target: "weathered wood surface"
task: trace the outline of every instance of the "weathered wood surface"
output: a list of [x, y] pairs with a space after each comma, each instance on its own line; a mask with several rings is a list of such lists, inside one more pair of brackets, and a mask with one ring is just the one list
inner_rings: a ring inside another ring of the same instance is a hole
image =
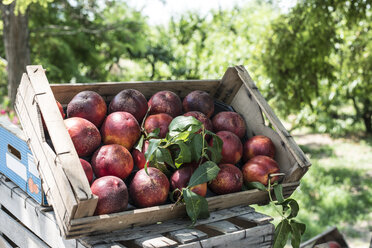
[[[177, 205], [169, 204], [149, 208], [130, 210], [118, 213], [98, 216], [89, 217], [71, 220], [71, 224], [67, 238], [75, 238], [84, 236], [86, 233], [97, 234], [104, 232], [112, 231], [125, 228], [137, 226], [142, 226], [149, 223], [154, 223], [170, 219], [174, 219], [185, 216], [185, 209], [184, 205]], [[211, 212], [232, 207], [238, 205], [247, 205], [255, 203], [266, 203], [268, 198], [267, 196], [267, 192], [256, 190], [251, 190], [230, 194], [210, 197], [206, 198]], [[289, 196], [298, 185], [297, 181], [296, 183], [284, 184], [284, 195]]]
[[342, 248], [349, 248], [349, 247], [343, 235], [338, 231], [337, 227], [332, 227], [318, 235], [305, 242], [301, 243], [300, 248], [311, 248], [315, 247], [316, 244], [318, 248], [322, 246], [319, 245], [329, 242], [327, 241], [336, 241], [340, 244]]
[[306, 172], [311, 163], [303, 152], [295, 142], [292, 136], [288, 132], [273, 111], [259, 91], [249, 74], [243, 66], [236, 66], [235, 68], [239, 76], [245, 85], [247, 89], [250, 96], [254, 98], [257, 103], [262, 111], [268, 119], [290, 152], [294, 157], [298, 163], [298, 166], [293, 166], [287, 175], [288, 176], [284, 179], [288, 182], [298, 181]]
[[203, 90], [210, 93], [212, 95], [214, 95], [220, 83], [220, 80], [179, 80], [177, 81], [153, 81], [131, 82], [121, 82], [99, 83], [71, 84], [52, 84], [51, 87], [55, 97], [61, 104], [66, 105], [78, 93], [85, 90], [90, 90], [99, 93], [106, 101], [110, 101], [116, 94], [125, 89], [135, 89], [140, 91], [146, 98], [150, 98], [155, 92], [163, 90], [168, 90], [172, 91], [181, 97], [185, 97], [190, 92], [194, 90]]
[[[277, 148], [276, 158], [279, 163], [281, 171], [286, 174], [284, 181], [297, 185], [284, 185], [284, 195], [289, 196], [298, 185], [299, 180], [307, 170], [310, 163], [304, 154], [298, 147], [273, 112], [254, 84], [247, 71], [242, 66], [230, 67], [221, 80], [206, 80], [108, 83], [86, 84], [52, 85], [50, 88], [42, 66], [29, 66], [19, 89], [16, 108], [30, 142], [32, 150], [37, 160], [41, 176], [45, 183], [44, 189], [47, 193], [48, 201], [55, 205], [57, 220], [65, 237], [72, 238], [135, 226], [146, 225], [186, 215], [184, 206], [175, 206], [171, 212], [172, 205], [165, 205], [151, 208], [131, 210], [115, 214], [86, 217], [93, 214], [97, 199], [92, 195], [84, 173], [76, 173], [76, 165], [78, 158], [64, 127], [62, 119], [55, 103], [55, 98], [65, 105], [79, 92], [85, 90], [93, 90], [102, 95], [108, 101], [121, 90], [130, 88], [139, 89], [147, 98], [159, 90], [171, 90], [183, 97], [192, 90], [205, 90], [215, 97], [229, 103], [239, 112], [243, 115], [248, 125], [247, 133], [249, 137], [255, 134], [263, 134], [271, 137]], [[239, 205], [256, 203], [263, 204], [268, 202], [267, 193], [255, 190], [207, 198], [210, 211], [214, 211]], [[39, 111], [42, 111], [57, 154], [46, 144], [42, 128]], [[265, 125], [264, 114], [277, 132]]]

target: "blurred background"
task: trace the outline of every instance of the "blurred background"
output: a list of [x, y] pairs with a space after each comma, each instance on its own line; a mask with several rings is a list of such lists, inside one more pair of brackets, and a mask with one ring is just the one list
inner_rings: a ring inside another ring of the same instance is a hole
[[[2, 0], [1, 4], [0, 47], [0, 115], [8, 115], [13, 122], [18, 122], [11, 105], [21, 76], [26, 64], [41, 64], [47, 71], [48, 80], [52, 83], [75, 83], [117, 81], [184, 79], [210, 79], [221, 78], [228, 66], [244, 65], [273, 109], [314, 164], [301, 182], [301, 186], [293, 196], [300, 204], [299, 220], [307, 224], [304, 241], [332, 226], [337, 226], [345, 235], [351, 247], [367, 247], [371, 238], [372, 224], [372, 21], [372, 0], [262, 0], [202, 0], [177, 1], [173, 0], [17, 0]], [[260, 211], [275, 216], [275, 212], [267, 206], [255, 206]]]

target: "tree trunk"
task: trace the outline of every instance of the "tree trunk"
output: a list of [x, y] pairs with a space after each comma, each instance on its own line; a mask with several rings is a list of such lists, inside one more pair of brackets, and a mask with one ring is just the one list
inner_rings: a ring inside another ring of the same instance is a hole
[[7, 68], [8, 76], [8, 95], [13, 106], [15, 100], [17, 89], [21, 79], [22, 74], [25, 72], [26, 65], [30, 64], [29, 32], [28, 23], [28, 16], [27, 11], [23, 14], [14, 12], [15, 2], [9, 5], [4, 5], [1, 1], [0, 6], [2, 11], [3, 29], [3, 33], [5, 50], [6, 58], [8, 62]]

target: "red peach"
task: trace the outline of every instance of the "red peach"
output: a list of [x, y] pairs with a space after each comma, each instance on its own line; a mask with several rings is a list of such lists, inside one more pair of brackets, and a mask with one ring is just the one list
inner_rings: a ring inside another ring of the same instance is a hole
[[196, 111], [191, 111], [186, 113], [185, 112], [184, 116], [191, 116], [195, 117], [198, 120], [203, 124], [205, 129], [210, 131], [213, 132], [213, 128], [211, 120], [204, 114], [200, 112]]
[[136, 165], [138, 169], [143, 169], [145, 167], [146, 161], [145, 155], [144, 155], [148, 147], [149, 143], [149, 141], [148, 140], [144, 141], [141, 152], [140, 150], [134, 149], [132, 151], [132, 155], [134, 163], [134, 165]]
[[95, 215], [109, 214], [123, 211], [127, 208], [128, 202], [128, 192], [127, 187], [123, 181], [119, 178], [114, 176], [107, 176], [96, 179], [91, 186], [91, 190], [94, 195], [98, 196], [98, 201], [97, 206], [95, 211]]
[[169, 183], [168, 179], [164, 173], [157, 169], [153, 167], [147, 167], [148, 175], [144, 169], [139, 170], [135, 175], [130, 185], [129, 193], [133, 201], [135, 206], [140, 207], [149, 207], [159, 205], [164, 203], [167, 199], [169, 191]]
[[245, 162], [254, 157], [254, 156], [261, 155], [270, 156], [268, 157], [274, 158], [275, 154], [275, 147], [273, 143], [270, 138], [267, 137], [262, 135], [252, 136], [249, 140], [248, 139], [245, 143], [243, 147], [243, 161]]
[[73, 97], [73, 99], [68, 103], [67, 108], [67, 114], [68, 118], [73, 117], [80, 117], [88, 120], [94, 124], [98, 128], [100, 127], [106, 115], [107, 111], [107, 107], [105, 102], [103, 98], [97, 93], [93, 91], [82, 91]]
[[[275, 160], [267, 156], [259, 155], [254, 157], [247, 162], [246, 162], [242, 168], [243, 177], [245, 183], [254, 182], [259, 182], [266, 186], [268, 183], [269, 174], [279, 173], [279, 167]], [[271, 183], [272, 183], [278, 180], [278, 177], [274, 177], [271, 179]]]
[[213, 192], [220, 195], [221, 194], [226, 194], [231, 193], [238, 192], [242, 190], [243, 182], [243, 175], [241, 171], [235, 165], [231, 164], [220, 164], [218, 165], [220, 169], [220, 170], [216, 178], [214, 179], [210, 182], [209, 187]]
[[155, 114], [164, 113], [168, 114], [173, 117], [173, 118], [182, 114], [182, 103], [178, 95], [173, 92], [169, 91], [160, 91], [153, 95], [150, 99], [148, 103], [148, 107], [152, 109], [150, 109], [150, 114]]
[[213, 115], [214, 111], [214, 99], [207, 92], [198, 90], [196, 90], [191, 92], [184, 98], [183, 103], [183, 108], [185, 112], [193, 111], [197, 111], [201, 112], [206, 115], [207, 118], [209, 118]]
[[91, 155], [97, 148], [101, 142], [101, 137], [99, 132], [97, 128], [94, 124], [87, 120], [79, 117], [73, 117], [64, 120], [65, 125], [74, 145], [77, 152], [78, 156], [82, 157]]
[[[242, 156], [243, 152], [243, 146], [240, 140], [234, 133], [227, 131], [221, 131], [216, 133], [217, 136], [220, 137], [223, 142], [222, 151], [221, 153], [222, 157], [220, 163], [224, 163], [235, 164], [239, 162]], [[213, 139], [209, 140], [209, 145], [212, 146], [213, 144]]]
[[148, 104], [146, 99], [142, 93], [137, 90], [133, 89], [125, 89], [120, 92], [114, 97], [110, 103], [109, 108], [109, 113], [118, 112], [126, 112], [130, 113], [135, 117], [139, 124], [140, 123], [141, 123], [143, 119], [147, 112], [148, 106]]
[[110, 176], [115, 176], [124, 179], [129, 176], [133, 169], [133, 160], [131, 155], [129, 151], [124, 147], [120, 145], [114, 144], [105, 145], [96, 150], [92, 157], [91, 161], [94, 172], [97, 177]]
[[[182, 188], [186, 188], [188, 185], [190, 179], [194, 171], [194, 167], [187, 166], [179, 169], [174, 172], [170, 179], [171, 183], [171, 190], [173, 191], [176, 189], [182, 190]], [[199, 195], [205, 197], [207, 192], [207, 183], [203, 183], [203, 184], [196, 185], [190, 188], [190, 190]], [[177, 193], [176, 196], [178, 195]]]
[[93, 180], [93, 172], [91, 164], [87, 161], [83, 159], [80, 158], [80, 162], [82, 166], [87, 178], [89, 183], [91, 184]]
[[101, 132], [104, 144], [118, 144], [123, 146], [129, 150], [131, 150], [133, 146], [139, 138], [141, 134], [140, 127], [137, 121], [133, 115], [127, 112], [114, 112], [107, 116], [103, 123], [101, 128]]
[[169, 115], [164, 113], [160, 113], [160, 114], [151, 115], [146, 118], [144, 125], [144, 127], [147, 133], [151, 133], [153, 131], [157, 128], [161, 129], [160, 130], [159, 134], [159, 138], [165, 138], [169, 130], [168, 127], [171, 122], [173, 118]]
[[212, 121], [213, 127], [215, 132], [222, 131], [228, 131], [232, 132], [237, 135], [240, 139], [242, 139], [246, 132], [246, 125], [244, 120], [238, 113], [234, 112], [220, 112], [213, 117]]

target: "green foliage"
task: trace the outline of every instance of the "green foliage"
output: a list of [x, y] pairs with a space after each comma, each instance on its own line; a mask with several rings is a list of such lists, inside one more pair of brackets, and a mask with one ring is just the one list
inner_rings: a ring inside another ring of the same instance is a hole
[[147, 27], [141, 14], [131, 9], [124, 3], [120, 1], [115, 1], [103, 6], [94, 1], [79, 1], [72, 3], [66, 0], [58, 0], [48, 4], [47, 8], [41, 8], [36, 5], [31, 5], [29, 11], [30, 41], [32, 63], [42, 64], [48, 70], [48, 79], [54, 83], [75, 81], [79, 82], [98, 81], [106, 81], [111, 77], [115, 77], [116, 70], [121, 67], [120, 58], [131, 58], [131, 54], [135, 52], [144, 51], [146, 46], [144, 32]]
[[[371, 73], [372, 63], [370, 54], [372, 45], [371, 32], [369, 32], [371, 25], [372, 12], [366, 1], [330, 1], [308, 0], [300, 2], [286, 14], [280, 16], [272, 24], [262, 57], [266, 75], [270, 78], [272, 83], [268, 94], [283, 117], [293, 113], [297, 115], [294, 123], [296, 127], [308, 125], [319, 131], [336, 132], [340, 133], [350, 126], [359, 123], [364, 123], [366, 132], [372, 133], [372, 109], [371, 105], [372, 89]], [[350, 112], [350, 107], [355, 109]]]

